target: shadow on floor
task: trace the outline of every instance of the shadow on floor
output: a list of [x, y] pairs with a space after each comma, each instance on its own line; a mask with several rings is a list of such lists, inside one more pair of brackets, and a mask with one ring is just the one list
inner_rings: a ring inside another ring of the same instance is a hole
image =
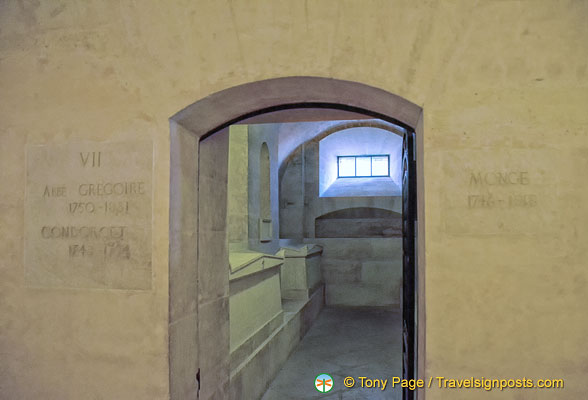
[[[393, 311], [348, 309], [344, 308], [325, 308], [321, 313], [312, 327], [275, 378], [261, 400], [339, 399], [401, 399], [401, 388], [391, 388], [392, 377], [401, 375], [401, 313]], [[329, 374], [333, 379], [333, 387], [328, 393], [320, 393], [314, 386], [314, 379], [321, 373]], [[388, 379], [388, 384], [384, 391], [379, 388], [361, 388], [359, 376], [374, 379]], [[345, 387], [342, 380], [349, 375], [355, 379], [356, 385], [352, 388]]]

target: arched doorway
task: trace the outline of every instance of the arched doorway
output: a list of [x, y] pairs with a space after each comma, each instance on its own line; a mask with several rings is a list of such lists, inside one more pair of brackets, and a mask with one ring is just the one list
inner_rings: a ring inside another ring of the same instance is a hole
[[221, 142], [213, 143], [204, 152], [200, 147], [201, 141], [237, 122], [300, 121], [368, 116], [395, 123], [412, 132], [418, 161], [413, 187], [418, 194], [412, 202], [419, 215], [415, 251], [405, 255], [414, 273], [404, 285], [405, 290], [412, 288], [410, 300], [413, 304], [404, 304], [408, 314], [412, 311], [413, 316], [404, 318], [413, 326], [407, 326], [408, 344], [405, 353], [406, 365], [404, 374], [408, 378], [423, 374], [424, 362], [424, 236], [422, 162], [422, 125], [422, 112], [421, 108], [393, 94], [363, 84], [326, 78], [306, 77], [292, 77], [266, 80], [234, 87], [211, 95], [185, 108], [171, 118], [170, 249], [170, 387], [172, 399], [197, 398], [229, 398], [229, 335], [228, 316], [229, 288], [227, 272], [228, 264], [226, 245], [226, 208], [218, 205], [226, 205], [226, 169], [227, 145]]

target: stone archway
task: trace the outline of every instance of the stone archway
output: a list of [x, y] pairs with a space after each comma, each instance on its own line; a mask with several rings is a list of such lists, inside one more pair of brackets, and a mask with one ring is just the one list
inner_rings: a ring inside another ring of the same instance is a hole
[[217, 206], [226, 203], [226, 146], [221, 142], [213, 143], [202, 153], [200, 146], [201, 140], [237, 122], [283, 120], [295, 121], [312, 119], [318, 116], [365, 115], [396, 123], [415, 131], [417, 138], [417, 204], [419, 213], [418, 258], [418, 310], [419, 320], [418, 357], [419, 375], [424, 376], [424, 266], [424, 192], [422, 150], [422, 108], [400, 97], [382, 90], [359, 83], [318, 77], [288, 77], [267, 80], [241, 85], [218, 92], [192, 104], [170, 118], [171, 161], [170, 184], [169, 347], [170, 393], [171, 399], [191, 399], [199, 396], [203, 399], [229, 397], [228, 263], [225, 239], [226, 208]]

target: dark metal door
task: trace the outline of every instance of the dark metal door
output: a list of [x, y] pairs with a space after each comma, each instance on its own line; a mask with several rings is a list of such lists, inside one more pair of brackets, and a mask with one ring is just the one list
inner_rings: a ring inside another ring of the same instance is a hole
[[[416, 221], [417, 217], [416, 202], [416, 174], [415, 151], [415, 137], [414, 132], [406, 132], [403, 138], [403, 144], [402, 171], [403, 175], [402, 188], [402, 220], [403, 242], [403, 280], [402, 303], [402, 321], [403, 327], [402, 331], [403, 361], [403, 379], [416, 379], [416, 371], [416, 297]], [[402, 400], [414, 400], [415, 392], [404, 387]]]

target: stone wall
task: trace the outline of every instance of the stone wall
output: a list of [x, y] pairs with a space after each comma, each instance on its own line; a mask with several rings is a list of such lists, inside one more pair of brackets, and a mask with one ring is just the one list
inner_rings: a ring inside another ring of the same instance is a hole
[[284, 167], [284, 171], [280, 181], [280, 216], [282, 223], [280, 227], [280, 237], [284, 239], [301, 238], [315, 238], [315, 219], [338, 210], [357, 208], [377, 208], [401, 213], [401, 202], [398, 196], [345, 197], [319, 197], [319, 147], [317, 141], [309, 141], [295, 150]]
[[[184, 276], [171, 268], [170, 235], [178, 235], [193, 245], [195, 231], [176, 232], [170, 225], [170, 175], [170, 117], [188, 105], [215, 92], [247, 82], [285, 76], [319, 76], [360, 82], [389, 91], [423, 106], [424, 207], [426, 252], [426, 376], [563, 377], [567, 387], [556, 394], [559, 399], [578, 399], [585, 395], [588, 323], [584, 305], [588, 303], [586, 253], [588, 191], [583, 173], [588, 167], [587, 2], [569, 0], [505, 1], [301, 1], [169, 2], [71, 1], [5, 1], [0, 2], [0, 176], [0, 354], [5, 363], [0, 373], [3, 397], [22, 399], [139, 398], [166, 399], [169, 395], [170, 312], [177, 328], [194, 318], [195, 303], [183, 295], [179, 314], [169, 300], [172, 293], [190, 293], [189, 285], [171, 288], [168, 280]], [[26, 146], [75, 142], [145, 141], [153, 142], [151, 289], [144, 290], [29, 287], [24, 277]], [[529, 184], [479, 185], [471, 180], [471, 174], [527, 172]], [[427, 390], [427, 400], [471, 398], [471, 393], [435, 389]], [[533, 391], [534, 400], [555, 398], [551, 390]], [[173, 148], [172, 158], [198, 145], [194, 143]], [[522, 396], [518, 391], [500, 393], [506, 400]], [[193, 371], [188, 371], [185, 382], [194, 383]]]
[[[278, 136], [263, 129], [263, 125], [248, 125], [248, 155], [249, 159], [248, 166], [248, 184], [249, 188], [248, 211], [249, 237], [249, 248], [255, 250], [272, 254], [279, 250], [278, 240], [279, 236], [278, 161]], [[269, 159], [267, 164], [262, 162], [262, 148], [265, 143]], [[262, 223], [269, 224], [269, 236], [260, 233]], [[268, 210], [264, 214], [262, 204], [264, 195], [269, 205]], [[261, 179], [262, 174], [269, 174], [269, 179]], [[265, 168], [264, 172], [260, 168]]]
[[248, 179], [249, 171], [249, 162], [248, 129], [248, 125], [232, 125], [229, 130], [229, 145], [227, 195], [227, 231], [229, 251], [249, 248], [249, 183]]
[[[303, 238], [306, 242], [319, 244], [325, 248], [321, 258], [321, 266], [326, 293], [326, 304], [335, 306], [378, 307], [397, 307], [400, 303], [400, 289], [402, 282], [402, 250], [400, 244], [401, 229], [398, 222], [400, 203], [399, 196], [345, 197], [319, 197], [319, 144], [315, 141], [309, 141], [294, 152], [284, 167], [284, 171], [280, 185], [280, 211], [282, 223], [280, 232], [283, 239]], [[393, 219], [387, 218], [393, 215], [397, 217]]]
[[[316, 239], [307, 239], [324, 247], [321, 263], [321, 267], [326, 289], [326, 304], [333, 306], [368, 307], [386, 307], [397, 310], [400, 305], [402, 280], [402, 238], [400, 214], [384, 210], [353, 208], [333, 212], [334, 216], [346, 218], [316, 218]], [[365, 218], [366, 214], [372, 217]]]
[[321, 265], [326, 292], [325, 305], [336, 306], [363, 307], [384, 307], [397, 310], [400, 305], [402, 281], [402, 238], [316, 238], [311, 241], [320, 245], [324, 248], [321, 260]]

